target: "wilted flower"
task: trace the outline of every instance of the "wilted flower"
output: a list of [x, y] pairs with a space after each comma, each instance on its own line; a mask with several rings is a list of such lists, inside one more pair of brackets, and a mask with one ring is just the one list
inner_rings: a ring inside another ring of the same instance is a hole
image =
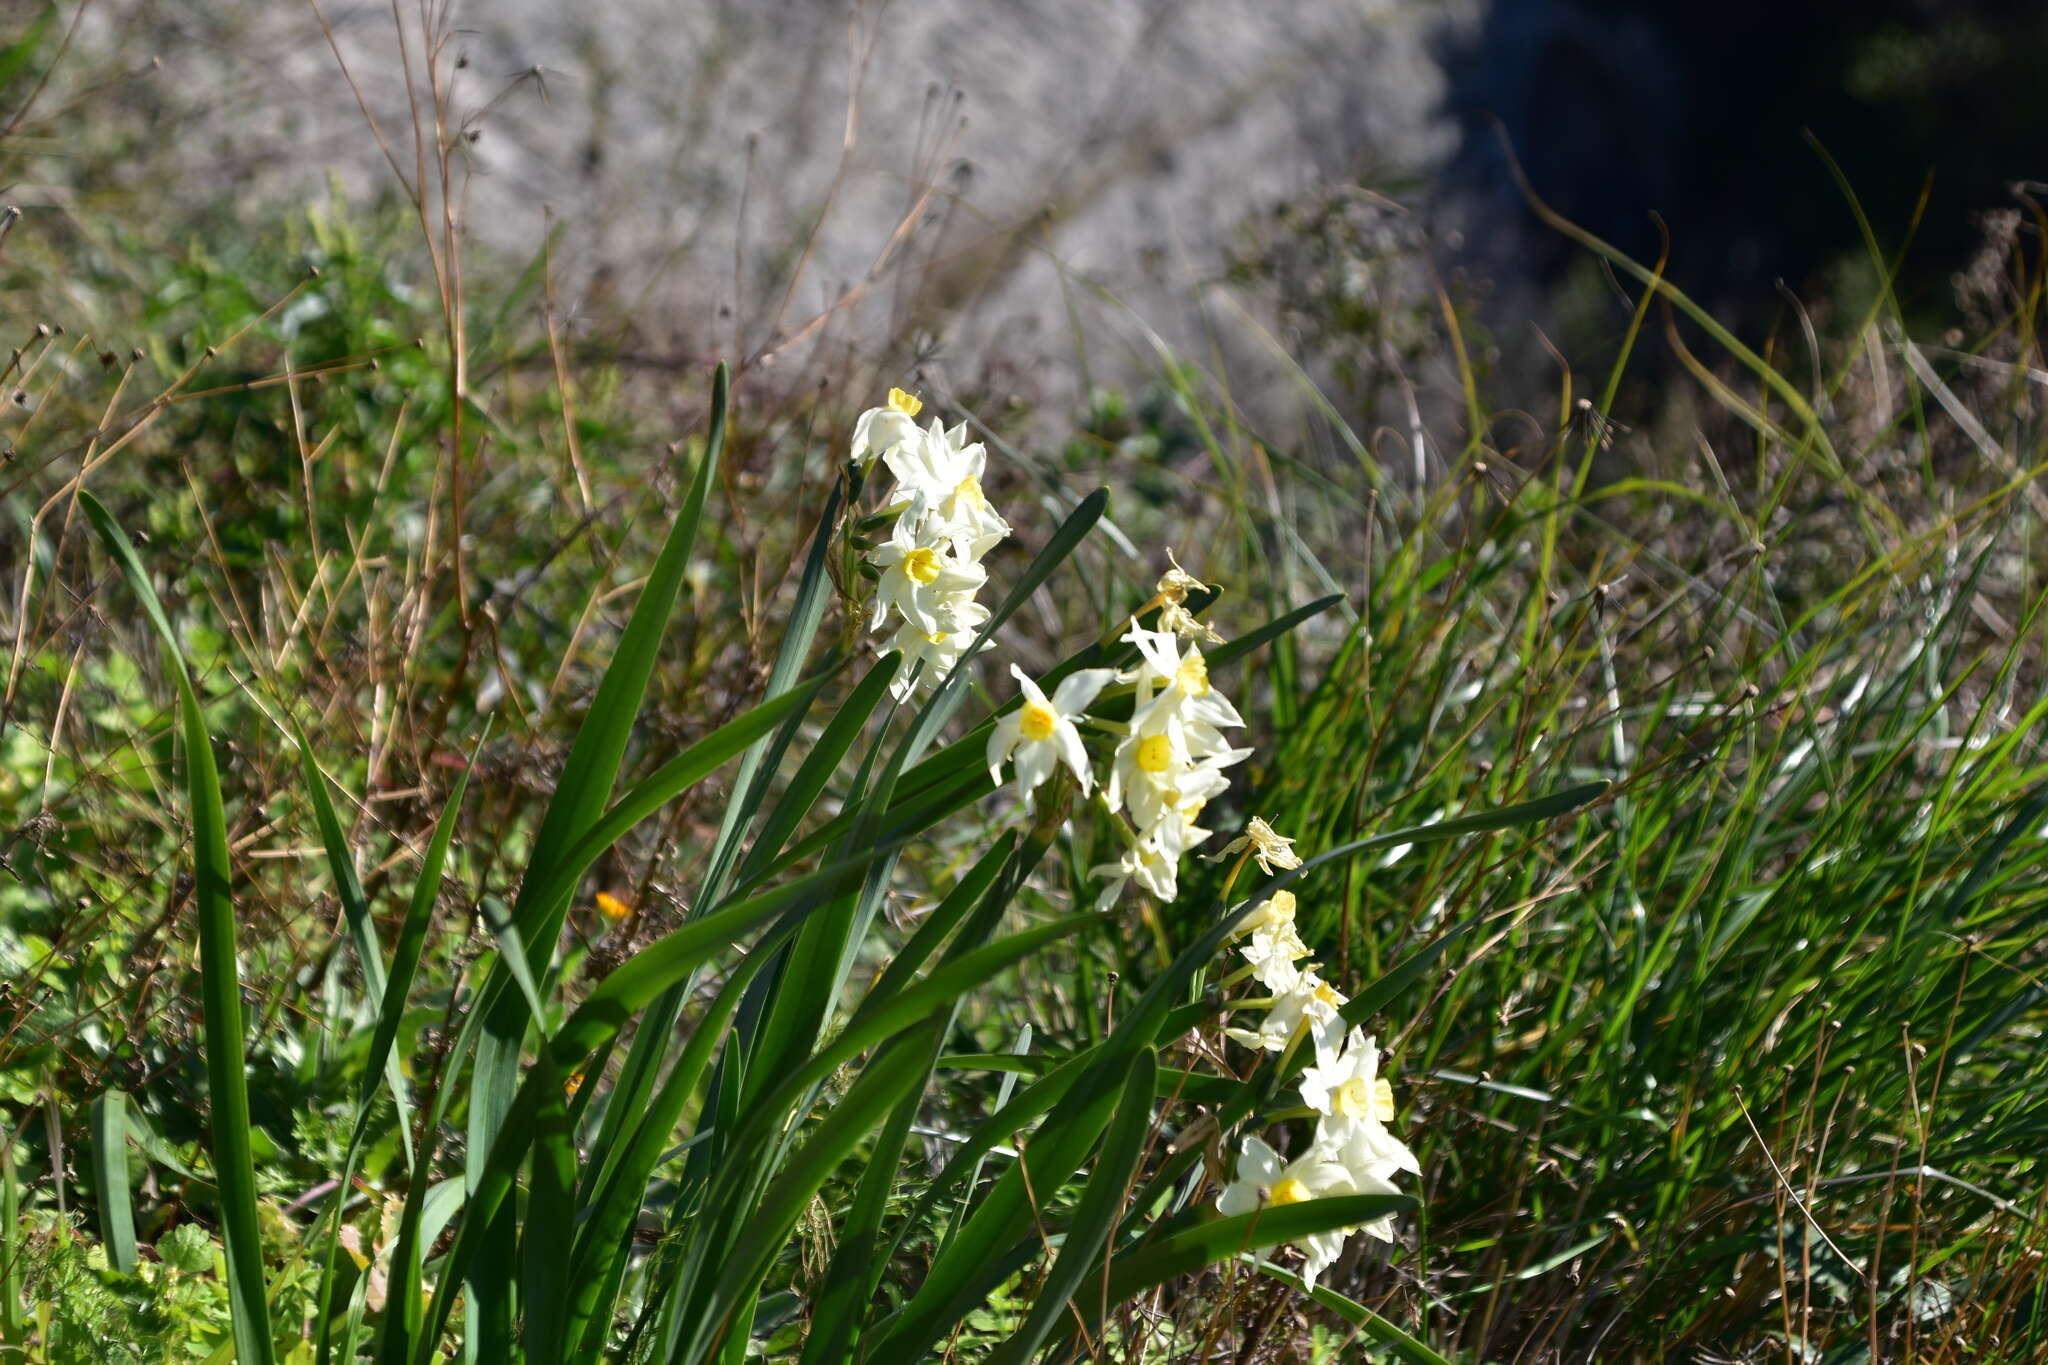
[[1292, 850], [1293, 838], [1279, 836], [1262, 818], [1252, 817], [1245, 834], [1232, 841], [1216, 854], [1210, 856], [1213, 862], [1250, 848], [1262, 872], [1270, 876], [1276, 868], [1290, 870], [1301, 866], [1303, 860]]
[[1157, 626], [1161, 631], [1184, 637], [1215, 643], [1222, 643], [1222, 636], [1187, 610], [1185, 603], [1189, 592], [1206, 587], [1201, 581], [1183, 570], [1172, 552], [1168, 551], [1170, 569], [1157, 581], [1156, 592], [1161, 605]]

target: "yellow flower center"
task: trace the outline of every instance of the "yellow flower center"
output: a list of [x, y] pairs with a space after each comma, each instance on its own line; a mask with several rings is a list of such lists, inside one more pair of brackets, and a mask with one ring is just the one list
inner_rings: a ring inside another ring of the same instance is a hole
[[595, 901], [598, 908], [606, 917], [614, 920], [626, 918], [632, 913], [631, 904], [608, 892], [601, 891], [596, 894]]
[[1136, 747], [1135, 758], [1137, 765], [1142, 771], [1155, 774], [1165, 771], [1172, 761], [1171, 743], [1168, 736], [1160, 734], [1143, 738]]
[[1058, 718], [1049, 705], [1029, 700], [1021, 707], [1019, 732], [1023, 738], [1032, 741], [1044, 741], [1052, 737]]
[[1333, 1107], [1338, 1115], [1355, 1120], [1364, 1120], [1374, 1113], [1371, 1088], [1363, 1079], [1354, 1077], [1339, 1087], [1333, 1097]]
[[899, 388], [892, 388], [888, 395], [887, 405], [891, 409], [913, 418], [919, 414], [923, 406], [922, 401], [914, 395]]
[[1205, 659], [1199, 651], [1190, 651], [1189, 656], [1179, 664], [1176, 674], [1176, 686], [1188, 696], [1202, 696], [1210, 691]]
[[1310, 1200], [1313, 1196], [1307, 1185], [1298, 1179], [1288, 1178], [1276, 1182], [1270, 1189], [1270, 1203], [1276, 1206], [1292, 1204]]
[[942, 569], [941, 560], [936, 552], [929, 548], [919, 547], [908, 552], [903, 561], [903, 567], [906, 574], [918, 583], [929, 584], [938, 577]]
[[1319, 981], [1314, 988], [1314, 995], [1317, 1000], [1334, 1008], [1340, 1007], [1344, 1002], [1335, 989], [1326, 982]]
[[957, 485], [952, 496], [966, 507], [978, 509], [987, 506], [987, 501], [978, 478], [970, 474]]
[[927, 632], [925, 635], [926, 640], [933, 645], [941, 645], [945, 643], [947, 637], [943, 633]]

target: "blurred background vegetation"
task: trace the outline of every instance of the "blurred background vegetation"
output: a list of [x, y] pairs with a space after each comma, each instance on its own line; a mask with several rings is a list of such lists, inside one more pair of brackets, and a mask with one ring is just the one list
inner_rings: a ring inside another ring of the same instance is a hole
[[[1284, 23], [1252, 4], [768, 6], [400, 7], [65, 2], [0, 13], [0, 444], [0, 1140], [7, 1198], [2, 1339], [51, 1360], [206, 1358], [225, 1340], [171, 727], [155, 648], [110, 599], [67, 491], [86, 481], [136, 533], [194, 656], [224, 750], [277, 1319], [303, 1320], [312, 1288], [295, 1251], [346, 1139], [363, 1008], [285, 733], [297, 720], [341, 788], [368, 895], [383, 915], [490, 716], [405, 1055], [430, 1070], [508, 874], [681, 493], [715, 357], [733, 360], [737, 409], [722, 485], [633, 755], [643, 768], [748, 703], [766, 674], [778, 613], [857, 411], [906, 379], [991, 444], [991, 493], [1032, 540], [1098, 483], [1116, 496], [1079, 591], [1020, 612], [1013, 657], [1036, 670], [1146, 596], [1161, 544], [1226, 591], [1215, 618], [1232, 635], [1327, 591], [1348, 599], [1240, 684], [1262, 753], [1232, 801], [1316, 847], [1601, 776], [1617, 793], [1567, 828], [1395, 857], [1302, 895], [1306, 915], [1361, 980], [1449, 923], [1483, 924], [1382, 1029], [1425, 1171], [1424, 1215], [1391, 1256], [1341, 1266], [1342, 1286], [1460, 1360], [2037, 1360], [2044, 1347], [2044, 869], [2039, 155], [2048, 16], [2020, 2], [1305, 4]], [[719, 812], [712, 790], [600, 869], [630, 917], [578, 904], [562, 949], [565, 980], [594, 980], [679, 917]], [[1035, 963], [963, 1024], [962, 1052], [1085, 1041], [1107, 978], [1147, 979], [1153, 931]], [[1224, 1321], [1239, 1359], [1307, 1359], [1343, 1336], [1301, 1301], [1240, 1281], [1197, 1284], [1156, 1307], [1183, 1354]], [[93, 1138], [110, 1093], [125, 1096], [136, 1275], [106, 1266], [107, 1165]], [[988, 830], [972, 822], [920, 855], [878, 957]], [[949, 1072], [924, 1126], [987, 1109], [995, 1078]], [[388, 1139], [350, 1223], [378, 1246]]]

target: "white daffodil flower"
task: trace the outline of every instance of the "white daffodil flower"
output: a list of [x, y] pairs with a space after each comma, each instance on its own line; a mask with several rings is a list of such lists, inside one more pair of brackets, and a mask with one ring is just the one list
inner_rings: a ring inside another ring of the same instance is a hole
[[954, 633], [954, 621], [965, 597], [969, 600], [987, 579], [984, 568], [948, 553], [944, 541], [934, 543], [922, 539], [907, 519], [898, 519], [890, 541], [875, 548], [868, 559], [882, 570], [871, 628], [880, 629], [892, 608], [926, 634]]
[[899, 703], [915, 693], [932, 691], [952, 671], [989, 617], [989, 609], [968, 598], [946, 603], [939, 630], [927, 632], [908, 620], [901, 622], [889, 640], [888, 647], [902, 652], [903, 660], [889, 688]]
[[1254, 978], [1277, 995], [1293, 990], [1298, 981], [1301, 969], [1294, 965], [1310, 951], [1289, 925], [1279, 933], [1257, 933], [1239, 950], [1251, 967]]
[[[1241, 1149], [1236, 1178], [1218, 1197], [1218, 1212], [1230, 1216], [1327, 1197], [1364, 1193], [1394, 1192], [1383, 1180], [1364, 1184], [1326, 1149], [1315, 1145], [1292, 1162], [1285, 1162], [1272, 1147], [1256, 1136], [1246, 1138]], [[1347, 1235], [1339, 1229], [1306, 1237], [1296, 1244], [1306, 1258], [1302, 1277], [1310, 1286], [1340, 1256]]]
[[904, 516], [932, 538], [949, 540], [962, 557], [978, 561], [988, 550], [1010, 534], [1010, 526], [990, 505], [980, 486], [987, 458], [981, 443], [960, 444], [966, 433], [964, 425], [948, 434], [935, 419], [927, 430], [888, 451], [884, 461], [898, 482], [892, 501], [910, 501]]
[[1209, 679], [1206, 658], [1194, 644], [1184, 645], [1173, 633], [1134, 625], [1120, 638], [1138, 647], [1140, 662], [1130, 678], [1139, 685], [1141, 703], [1156, 699], [1154, 694], [1167, 693], [1171, 705], [1182, 706], [1211, 699], [1190, 709], [1211, 714], [1210, 723], [1219, 727], [1243, 725], [1243, 721], [1228, 701], [1215, 691]]
[[1283, 1206], [1316, 1198], [1355, 1193], [1357, 1182], [1351, 1173], [1325, 1149], [1314, 1146], [1291, 1162], [1283, 1160], [1275, 1149], [1258, 1136], [1247, 1136], [1242, 1143], [1236, 1179], [1223, 1190], [1217, 1202], [1218, 1211], [1226, 1216], [1242, 1215], [1269, 1206]]
[[1263, 933], [1272, 934], [1294, 928], [1298, 903], [1295, 894], [1291, 890], [1281, 889], [1257, 905], [1231, 931], [1232, 938]]
[[1317, 1062], [1304, 1070], [1299, 1087], [1303, 1102], [1327, 1118], [1325, 1127], [1342, 1160], [1357, 1173], [1388, 1177], [1398, 1170], [1419, 1174], [1420, 1166], [1411, 1150], [1386, 1127], [1396, 1115], [1390, 1083], [1378, 1075], [1379, 1055], [1376, 1040], [1355, 1029], [1344, 1039], [1318, 1038]]
[[1021, 796], [1027, 796], [1049, 777], [1059, 762], [1065, 762], [1085, 795], [1092, 789], [1092, 775], [1077, 722], [1102, 688], [1116, 677], [1113, 669], [1080, 670], [1061, 681], [1050, 698], [1019, 667], [1010, 666], [1023, 695], [1021, 705], [998, 720], [987, 744], [986, 755], [992, 779], [1001, 786], [1001, 764], [1012, 761]]
[[1260, 965], [1278, 958], [1291, 963], [1309, 955], [1311, 950], [1301, 937], [1295, 924], [1291, 920], [1260, 928], [1254, 932], [1240, 950], [1242, 956], [1259, 971]]
[[[1313, 969], [1299, 969], [1299, 973], [1290, 986], [1275, 993], [1271, 1007], [1255, 1029], [1232, 1027], [1226, 1029], [1227, 1035], [1248, 1046], [1271, 1052], [1284, 1051], [1299, 1030], [1306, 1028], [1318, 1044], [1334, 1030], [1341, 1028], [1338, 1013], [1349, 998], [1324, 981]], [[1284, 979], [1276, 958], [1267, 960], [1277, 977]]]
[[1129, 808], [1134, 825], [1144, 831], [1163, 825], [1169, 812], [1193, 819], [1210, 799], [1227, 789], [1229, 781], [1220, 770], [1250, 757], [1251, 748], [1219, 750], [1198, 763], [1183, 744], [1185, 732], [1177, 733], [1156, 716], [1146, 727], [1135, 727], [1119, 742], [1112, 759], [1104, 796], [1112, 811]]
[[1162, 903], [1170, 903], [1177, 896], [1177, 872], [1180, 853], [1178, 849], [1169, 850], [1154, 839], [1145, 838], [1128, 845], [1118, 862], [1093, 867], [1090, 876], [1107, 876], [1111, 878], [1097, 897], [1096, 910], [1103, 910], [1114, 904], [1128, 882], [1135, 880], [1140, 887]]
[[1131, 723], [1134, 732], [1169, 732], [1192, 759], [1200, 761], [1229, 748], [1220, 731], [1244, 725], [1234, 706], [1210, 685], [1205, 657], [1191, 644], [1183, 654], [1179, 639], [1172, 634], [1133, 625], [1121, 638], [1138, 646], [1141, 663], [1126, 676], [1137, 688], [1136, 704]]
[[868, 410], [857, 421], [851, 448], [851, 458], [856, 465], [864, 467], [893, 450], [920, 438], [922, 433], [914, 420], [924, 405], [917, 397], [899, 388], [891, 388], [886, 405]]

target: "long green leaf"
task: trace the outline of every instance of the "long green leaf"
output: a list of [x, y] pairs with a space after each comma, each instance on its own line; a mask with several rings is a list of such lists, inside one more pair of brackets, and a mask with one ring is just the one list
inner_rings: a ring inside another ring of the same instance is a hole
[[1411, 1365], [1452, 1365], [1451, 1361], [1371, 1309], [1324, 1285], [1309, 1286], [1302, 1278], [1253, 1253], [1241, 1253], [1240, 1259], [1252, 1265], [1262, 1273], [1309, 1295], [1319, 1304], [1336, 1313], [1368, 1337], [1387, 1347], [1395, 1356]]
[[825, 1181], [852, 1152], [855, 1146], [909, 1095], [921, 1087], [928, 1073], [935, 1040], [925, 1036], [928, 1030], [911, 1028], [883, 1048], [843, 1099], [837, 1102], [766, 1192], [725, 1257], [710, 1300], [711, 1309], [696, 1333], [706, 1352], [686, 1351], [684, 1360], [704, 1359], [717, 1350], [743, 1306], [751, 1306], [767, 1273], [782, 1250], [795, 1223]]
[[[836, 1365], [852, 1342], [882, 1269], [875, 1252], [886, 1213], [897, 1191], [902, 1151], [922, 1101], [922, 1085], [907, 1094], [885, 1124], [849, 1208], [838, 1223], [838, 1244], [826, 1277], [815, 1298], [801, 1365]], [[962, 932], [947, 951], [953, 960], [977, 946], [1008, 904], [1009, 895], [987, 896], [1010, 863], [1015, 836], [1007, 831], [925, 919], [870, 989], [867, 997], [885, 999], [906, 988], [922, 965], [956, 927]], [[927, 1072], [933, 1069], [961, 1002], [956, 998], [950, 1017], [930, 1033]], [[1034, 852], [1012, 872], [1010, 891], [1039, 856]]]
[[106, 1090], [93, 1100], [91, 1107], [92, 1162], [96, 1197], [99, 1205], [101, 1236], [111, 1267], [124, 1274], [131, 1273], [136, 1267], [136, 1257], [132, 1202], [126, 1148], [126, 1098], [120, 1090]]
[[[603, 980], [549, 1042], [558, 1074], [574, 1071], [594, 1052], [609, 1043], [644, 1005], [762, 922], [782, 913], [798, 920], [861, 878], [864, 862], [828, 868], [687, 923], [641, 951]], [[506, 1112], [522, 1121], [507, 1122], [479, 1167], [461, 1228], [445, 1260], [442, 1277], [465, 1277], [479, 1248], [493, 1233], [489, 1221], [504, 1205], [531, 1137], [530, 1119], [540, 1111], [543, 1086], [531, 1072]], [[408, 1358], [425, 1365], [456, 1296], [445, 1282], [443, 1292], [435, 1294], [423, 1331], [411, 1340]]]
[[[385, 967], [372, 916], [347, 841], [327, 787], [327, 780], [314, 758], [303, 731], [294, 720], [293, 735], [300, 757], [302, 775], [313, 805], [318, 832], [369, 995], [380, 1000], [385, 991]], [[412, 1160], [410, 1108], [407, 1089], [397, 1058], [387, 1053], [381, 1069], [393, 1097], [401, 1145], [408, 1165]]]
[[1475, 918], [1453, 926], [1379, 977], [1346, 1003], [1338, 1012], [1347, 1027], [1361, 1025], [1419, 979], [1445, 952], [1450, 946], [1477, 926], [1479, 920]]
[[210, 737], [177, 637], [128, 538], [97, 499], [81, 489], [77, 499], [111, 557], [116, 561], [157, 633], [176, 684], [186, 757], [188, 806], [193, 829], [194, 893], [199, 918], [202, 989], [213, 1159], [220, 1198], [233, 1338], [241, 1365], [270, 1365], [275, 1357], [264, 1285], [246, 1076], [225, 811]]
[[680, 1058], [642, 1110], [627, 1140], [617, 1145], [615, 1162], [583, 1202], [573, 1255], [570, 1324], [572, 1333], [580, 1334], [585, 1354], [597, 1352], [609, 1323], [605, 1311], [623, 1265], [633, 1227], [649, 1180], [689, 1099], [694, 1095], [752, 980], [774, 956], [774, 948], [788, 936], [772, 929], [733, 970], [704, 1014], [697, 1022]]
[[[437, 822], [419, 872], [383, 986], [350, 1141], [335, 1195], [318, 1299], [316, 1365], [327, 1365], [332, 1353], [330, 1302], [342, 1212], [369, 1129], [377, 1075], [396, 1064], [395, 1045], [437, 900], [447, 853], [482, 741], [481, 737], [448, 797]], [[417, 1295], [407, 1296], [405, 1288], [417, 1289], [419, 1270], [417, 1248], [401, 1238], [398, 1253], [405, 1282], [400, 1293], [390, 1296], [391, 1313], [400, 1315], [408, 1304], [417, 1307]], [[424, 1188], [430, 1174], [424, 1163], [415, 1160], [409, 1133], [402, 1136], [414, 1181]], [[318, 781], [317, 770], [308, 776]]]
[[[820, 1082], [855, 1057], [981, 985], [1001, 971], [1069, 935], [1104, 922], [1104, 917], [1084, 913], [1043, 924], [962, 955], [886, 1001], [869, 1001], [831, 1041], [762, 1096], [726, 1150], [752, 1153], [767, 1146], [788, 1130], [790, 1117]], [[739, 1208], [757, 1187], [735, 1180], [718, 1191], [717, 1207], [699, 1217], [699, 1226], [714, 1230], [693, 1240], [676, 1312], [694, 1329], [701, 1326], [709, 1275], [725, 1255], [725, 1229], [733, 1235], [746, 1220]]]
[[[1414, 1209], [1416, 1200], [1404, 1195], [1354, 1195], [1315, 1199], [1284, 1206], [1269, 1206], [1249, 1213], [1203, 1221], [1140, 1246], [1110, 1261], [1105, 1296], [1111, 1308], [1167, 1281], [1189, 1275], [1253, 1249], [1295, 1242], [1315, 1234], [1353, 1227]], [[1100, 1319], [1100, 1314], [1084, 1303], [1082, 1317], [1091, 1329]]]
[[566, 1360], [567, 1330], [566, 1303], [570, 1286], [568, 1254], [575, 1230], [576, 1157], [561, 1073], [544, 1049], [534, 1069], [540, 1097], [533, 1133], [530, 1183], [520, 1233], [522, 1254], [522, 1342], [529, 1362]]
[[788, 717], [806, 709], [829, 675], [821, 675], [801, 687], [767, 700], [690, 745], [628, 791], [588, 827], [539, 882], [532, 899], [564, 906], [588, 869], [625, 834], [762, 737]]
[[1115, 1230], [1152, 1125], [1158, 1054], [1147, 1046], [1132, 1059], [1114, 1117], [1055, 1260], [1038, 1289], [1031, 1310], [1018, 1330], [988, 1357], [988, 1365], [1023, 1365], [1051, 1334], [1092, 1268], [1098, 1264]]
[[[511, 922], [531, 976], [545, 973], [567, 911], [566, 890], [557, 894], [554, 876], [566, 851], [603, 816], [685, 577], [707, 496], [725, 441], [729, 378], [722, 362], [715, 373], [706, 446], [683, 506], [671, 528], [580, 728], [534, 840]], [[473, 1184], [510, 1107], [517, 1085], [519, 1057], [531, 1010], [522, 993], [506, 989], [512, 979], [511, 960], [501, 953], [479, 997], [484, 1020], [469, 1092], [467, 1171]], [[486, 1321], [490, 1335], [484, 1349], [509, 1352], [507, 1303], [497, 1293], [513, 1272], [509, 1262], [500, 1261], [496, 1274], [471, 1286], [471, 1322]], [[492, 1243], [508, 1255], [515, 1231], [508, 1223]], [[479, 1345], [470, 1341], [470, 1359]]]
[[939, 1252], [914, 1297], [879, 1327], [869, 1353], [875, 1359], [921, 1359], [1012, 1272], [1004, 1261], [991, 1255], [993, 1250], [1010, 1247], [1031, 1230], [1038, 1209], [1049, 1203], [1095, 1150], [1100, 1136], [1114, 1116], [1130, 1065], [1147, 1044], [1134, 1033], [1117, 1033], [1086, 1055], [1089, 1064], [1075, 1075], [1034, 1138], [979, 1201], [960, 1233]]
[[[583, 1187], [584, 1199], [612, 1174], [631, 1126], [644, 1114], [691, 982], [680, 982], [649, 1006], [614, 1084], [597, 1138], [593, 1142]], [[764, 700], [776, 698], [793, 687], [801, 676], [832, 593], [828, 564], [841, 506], [858, 492], [857, 471], [836, 480], [814, 532], [799, 585], [764, 691]], [[767, 793], [768, 782], [794, 732], [795, 714], [774, 736], [756, 741], [744, 754], [709, 857], [695, 907], [696, 913], [706, 913], [726, 898], [727, 881], [743, 839]], [[793, 865], [793, 860], [761, 865], [747, 886], [766, 879], [774, 869]]]

